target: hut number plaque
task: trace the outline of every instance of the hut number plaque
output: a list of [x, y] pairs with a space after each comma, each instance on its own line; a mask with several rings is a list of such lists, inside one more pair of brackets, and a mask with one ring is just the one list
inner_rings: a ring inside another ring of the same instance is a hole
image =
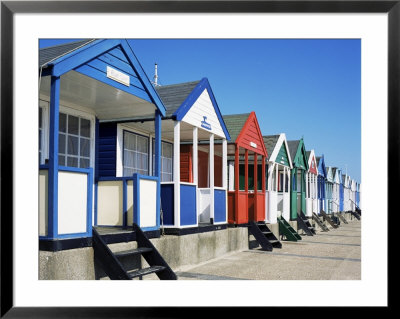
[[119, 71], [108, 66], [107, 67], [107, 77], [112, 79], [127, 86], [130, 86], [130, 79], [129, 75], [123, 73]]

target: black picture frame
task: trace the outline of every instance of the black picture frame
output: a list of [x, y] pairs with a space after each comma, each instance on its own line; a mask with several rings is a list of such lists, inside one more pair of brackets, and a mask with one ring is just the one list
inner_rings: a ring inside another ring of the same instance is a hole
[[[345, 0], [337, 1], [320, 0], [296, 1], [169, 1], [164, 1], [5, 1], [1, 1], [1, 202], [1, 309], [0, 317], [13, 318], [123, 318], [141, 317], [164, 318], [190, 317], [188, 308], [167, 307], [149, 308], [79, 307], [38, 307], [32, 308], [14, 307], [13, 298], [13, 221], [12, 217], [13, 207], [13, 85], [13, 17], [15, 13], [116, 13], [137, 12], [141, 13], [152, 12], [168, 13], [213, 12], [243, 12], [252, 13], [256, 12], [281, 13], [301, 12], [308, 13], [388, 13], [388, 161], [388, 168], [391, 173], [388, 177], [388, 211], [395, 211], [394, 202], [396, 195], [396, 181], [399, 177], [398, 169], [400, 141], [398, 123], [400, 108], [400, 0], [392, 1], [383, 1], [363, 0], [349, 1]], [[221, 315], [227, 311], [223, 307], [212, 310], [212, 315]], [[239, 312], [235, 309], [235, 314], [246, 314], [246, 309], [242, 308]], [[388, 226], [392, 220], [388, 213]], [[389, 248], [391, 242], [387, 239]], [[388, 266], [390, 262], [388, 253]]]

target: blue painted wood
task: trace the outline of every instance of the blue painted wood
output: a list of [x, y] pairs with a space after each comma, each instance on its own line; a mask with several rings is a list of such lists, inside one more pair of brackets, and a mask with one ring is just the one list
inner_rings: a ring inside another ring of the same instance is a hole
[[112, 39], [108, 40], [98, 40], [80, 49], [76, 50], [71, 53], [64, 56], [48, 64], [53, 66], [53, 76], [60, 76], [72, 70], [106, 52], [116, 47], [120, 44], [120, 40], [116, 39]]
[[211, 100], [224, 133], [227, 140], [230, 140], [230, 136], [228, 131], [226, 127], [221, 114], [217, 103], [214, 96], [210, 85], [207, 78], [203, 78], [196, 86], [193, 90], [181, 105], [175, 112], [174, 115], [178, 121], [181, 121], [186, 114], [190, 109], [205, 89], [207, 90]]
[[101, 56], [98, 58], [93, 60], [86, 63], [86, 65], [90, 66], [99, 71], [103, 73], [107, 78], [107, 66], [109, 66], [116, 70], [121, 72], [129, 76], [130, 80], [130, 85], [134, 86], [140, 89], [145, 90], [142, 83], [137, 77], [135, 74], [132, 75], [131, 73], [135, 73], [133, 69], [128, 65], [129, 69], [130, 67], [130, 71], [129, 73], [124, 70], [122, 70], [114, 65], [111, 65], [106, 63], [101, 60], [100, 61]]
[[58, 235], [58, 144], [59, 122], [59, 102], [60, 82], [60, 78], [52, 76], [51, 78], [50, 97], [50, 112], [49, 145], [48, 180], [48, 228], [47, 237], [56, 239]]
[[[126, 227], [127, 225], [127, 181], [125, 178], [123, 181], [123, 226]], [[130, 224], [129, 226], [131, 226]]]
[[135, 173], [133, 175], [133, 222], [137, 224], [140, 228], [140, 191], [139, 186], [140, 182], [139, 178], [139, 174]]
[[95, 127], [95, 171], [94, 176], [95, 174], [95, 181], [97, 181], [99, 176], [99, 141], [99, 121], [97, 117], [96, 116]]
[[151, 103], [154, 103], [151, 98], [151, 96], [144, 90], [133, 85], [127, 86], [111, 79], [107, 77], [105, 73], [96, 69], [89, 65], [85, 64], [84, 65], [77, 67], [75, 71], [111, 86], [140, 98]]
[[196, 186], [192, 185], [180, 184], [180, 222], [181, 226], [197, 225], [196, 214]]
[[117, 123], [99, 123], [99, 137], [97, 143], [99, 148], [98, 161], [98, 171], [99, 177], [110, 176], [116, 176], [116, 153], [117, 145], [116, 147], [117, 139]]
[[[133, 193], [134, 191], [133, 201], [134, 205], [133, 206], [133, 212], [134, 214], [133, 219], [134, 223], [135, 223], [144, 230], [148, 231], [149, 230], [158, 230], [159, 228], [158, 224], [159, 225], [157, 221], [160, 219], [159, 204], [156, 204], [156, 223], [154, 226], [148, 227], [141, 227], [140, 222], [140, 180], [150, 180], [155, 181], [159, 184], [159, 178], [154, 176], [141, 175], [141, 174], [134, 173], [132, 177], [133, 177], [133, 182], [134, 186]], [[159, 194], [156, 194], [157, 199], [155, 200], [159, 201]], [[151, 200], [153, 199], [148, 199]]]
[[163, 221], [164, 225], [174, 225], [174, 185], [172, 184], [161, 184], [161, 202], [163, 214]]
[[215, 189], [214, 192], [214, 221], [217, 222], [227, 222], [226, 217], [226, 191], [224, 190], [219, 190]]
[[155, 115], [155, 145], [154, 143], [155, 155], [154, 159], [155, 161], [155, 175], [158, 179], [157, 186], [156, 209], [158, 216], [156, 220], [157, 222], [156, 226], [158, 230], [160, 226], [160, 214], [161, 198], [160, 200], [161, 194], [161, 187], [160, 183], [161, 177], [161, 133], [162, 129], [161, 114], [159, 110], [156, 110]]
[[144, 86], [149, 94], [152, 98], [153, 102], [159, 110], [162, 116], [165, 116], [166, 112], [165, 106], [163, 104], [161, 100], [151, 83], [143, 69], [139, 61], [135, 55], [129, 43], [125, 40], [121, 40], [121, 46], [132, 65], [139, 76], [139, 79], [143, 82]]

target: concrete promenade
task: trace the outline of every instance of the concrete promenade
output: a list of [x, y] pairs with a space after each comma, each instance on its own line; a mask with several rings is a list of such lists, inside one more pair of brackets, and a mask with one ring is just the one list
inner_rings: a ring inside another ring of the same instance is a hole
[[319, 231], [313, 236], [302, 236], [302, 240], [297, 242], [282, 241], [282, 249], [275, 249], [271, 252], [262, 251], [259, 248], [226, 254], [222, 256], [194, 266], [184, 266], [173, 269], [176, 273], [179, 280], [361, 280], [361, 221], [354, 219], [347, 224], [341, 223], [339, 228], [324, 232]]

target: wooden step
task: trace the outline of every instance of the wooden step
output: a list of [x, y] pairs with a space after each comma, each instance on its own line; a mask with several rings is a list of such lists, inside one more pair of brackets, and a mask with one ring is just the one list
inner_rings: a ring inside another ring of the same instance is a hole
[[129, 276], [131, 279], [142, 276], [147, 275], [153, 273], [159, 272], [165, 269], [167, 267], [161, 266], [152, 266], [150, 267], [137, 270], [129, 271], [127, 272]]
[[138, 247], [140, 248], [134, 249], [123, 251], [115, 252], [116, 257], [124, 257], [134, 255], [141, 254], [149, 252], [153, 251], [152, 250], [151, 248], [142, 247]]

